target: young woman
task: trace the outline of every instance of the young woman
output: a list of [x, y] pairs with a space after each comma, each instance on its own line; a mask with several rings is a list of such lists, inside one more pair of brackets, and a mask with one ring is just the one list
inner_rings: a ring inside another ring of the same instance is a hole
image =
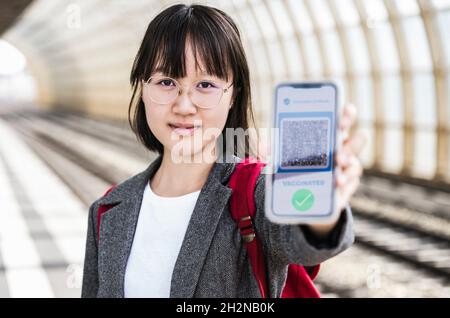
[[[151, 21], [134, 62], [130, 80], [134, 90], [129, 109], [135, 107], [134, 117], [129, 114], [131, 124], [140, 141], [150, 150], [160, 154], [146, 170], [121, 183], [106, 195], [93, 203], [90, 208], [82, 291], [82, 297], [261, 297], [238, 229], [230, 214], [229, 201], [232, 191], [227, 185], [235, 166], [241, 159], [237, 155], [235, 145], [230, 146], [230, 140], [222, 139], [225, 129], [248, 129], [253, 119], [248, 65], [237, 27], [228, 15], [215, 8], [199, 5], [180, 5], [168, 7]], [[348, 202], [358, 184], [362, 169], [357, 156], [363, 143], [360, 136], [350, 138], [347, 134], [355, 118], [355, 108], [347, 105], [340, 127], [346, 138], [336, 163], [343, 169], [337, 183], [341, 214], [338, 220], [332, 224], [317, 226], [278, 225], [270, 222], [264, 216], [265, 175], [261, 174], [257, 182], [254, 195], [257, 209], [254, 225], [264, 247], [270, 297], [280, 297], [287, 273], [287, 264], [315, 265], [324, 261], [348, 248], [354, 240], [351, 211]], [[109, 210], [102, 215], [100, 228], [97, 213], [99, 206], [110, 206]], [[217, 146], [219, 138], [223, 140], [221, 148]]]

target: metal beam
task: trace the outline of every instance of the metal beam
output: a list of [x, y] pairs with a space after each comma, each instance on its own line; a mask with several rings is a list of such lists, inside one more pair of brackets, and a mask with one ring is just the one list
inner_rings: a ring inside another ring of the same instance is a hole
[[355, 0], [354, 4], [358, 12], [360, 20], [360, 24], [367, 44], [371, 69], [371, 75], [373, 87], [372, 88], [373, 99], [374, 121], [374, 161], [371, 168], [378, 170], [382, 170], [382, 165], [384, 150], [384, 132], [383, 107], [383, 96], [382, 81], [380, 69], [380, 59], [375, 42], [375, 36], [372, 31], [368, 26], [367, 22], [369, 19], [369, 15], [362, 0]]
[[424, 23], [428, 43], [431, 53], [433, 68], [434, 83], [435, 85], [437, 124], [436, 131], [437, 142], [436, 163], [436, 169], [434, 179], [438, 181], [443, 181], [448, 178], [449, 170], [449, 135], [450, 131], [448, 122], [449, 116], [449, 98], [447, 89], [448, 87], [448, 77], [447, 62], [442, 40], [445, 36], [440, 36], [437, 21], [437, 14], [436, 10], [431, 4], [429, 0], [418, 0], [418, 4], [420, 9], [420, 14]]
[[302, 66], [303, 70], [303, 74], [305, 79], [310, 79], [312, 76], [311, 69], [308, 63], [306, 56], [306, 48], [304, 43], [302, 39], [302, 33], [298, 26], [299, 25], [295, 22], [297, 18], [294, 13], [294, 10], [291, 9], [288, 3], [288, 0], [283, 0], [284, 6], [285, 4], [287, 14], [290, 22], [293, 27], [296, 40], [297, 43], [301, 53]]
[[310, 0], [304, 0], [304, 4], [307, 12], [310, 17], [313, 27], [313, 32], [318, 41], [319, 51], [319, 57], [322, 64], [322, 76], [326, 78], [331, 77], [331, 67], [326, 55], [326, 51], [323, 37], [320, 29], [319, 24], [313, 12], [313, 9]]
[[338, 12], [337, 7], [334, 0], [327, 0], [326, 3], [327, 3], [336, 25], [336, 29], [343, 54], [344, 58], [345, 68], [345, 79], [347, 84], [346, 91], [346, 95], [348, 100], [353, 103], [356, 101], [355, 80], [355, 70], [354, 65], [350, 51], [350, 47], [351, 45], [346, 34], [346, 28]]
[[276, 33], [276, 40], [280, 49], [283, 59], [282, 63], [283, 65], [283, 73], [281, 77], [284, 78], [288, 77], [289, 72], [288, 61], [289, 61], [288, 54], [285, 47], [282, 42], [283, 41], [284, 41], [282, 33], [275, 19], [274, 14], [270, 8], [269, 1], [270, 0], [264, 0], [262, 1], [268, 12]]
[[384, 0], [384, 3], [388, 12], [388, 18], [393, 30], [396, 45], [399, 56], [400, 66], [400, 73], [402, 86], [403, 102], [404, 124], [403, 128], [404, 134], [403, 159], [402, 174], [411, 175], [414, 162], [414, 150], [415, 146], [414, 141], [415, 137], [414, 114], [414, 97], [412, 67], [406, 42], [406, 36], [402, 24], [399, 11], [394, 1]]

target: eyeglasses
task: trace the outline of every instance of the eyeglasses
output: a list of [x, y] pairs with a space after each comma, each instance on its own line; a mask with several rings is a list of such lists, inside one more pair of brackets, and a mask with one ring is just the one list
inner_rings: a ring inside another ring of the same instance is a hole
[[[192, 85], [188, 93], [193, 104], [200, 108], [213, 108], [219, 105], [221, 99], [224, 93], [227, 93], [233, 84], [223, 89], [224, 84], [209, 80], [200, 80]], [[164, 76], [151, 76], [145, 83], [144, 88], [148, 90], [148, 97], [154, 102], [158, 104], [171, 104], [182, 92], [181, 85], [175, 79]]]

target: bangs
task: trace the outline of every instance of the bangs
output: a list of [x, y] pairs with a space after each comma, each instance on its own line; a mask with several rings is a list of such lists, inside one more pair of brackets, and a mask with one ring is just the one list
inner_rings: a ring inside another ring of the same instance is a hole
[[161, 72], [171, 77], [178, 78], [182, 78], [186, 76], [186, 69], [185, 60], [186, 50], [190, 44], [195, 60], [196, 71], [228, 81], [232, 71], [233, 55], [232, 49], [229, 44], [230, 40], [226, 35], [221, 24], [207, 15], [197, 15], [187, 10], [182, 17], [175, 15], [169, 17], [160, 25], [156, 31], [155, 38], [153, 42], [153, 51], [148, 61], [146, 61], [144, 78], [148, 78], [152, 74], [156, 72]]

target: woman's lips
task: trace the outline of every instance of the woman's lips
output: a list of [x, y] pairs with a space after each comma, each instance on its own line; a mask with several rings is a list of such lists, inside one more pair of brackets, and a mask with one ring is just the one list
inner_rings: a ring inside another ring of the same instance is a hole
[[191, 135], [194, 133], [195, 129], [199, 128], [199, 126], [188, 126], [180, 127], [175, 125], [169, 124], [169, 126], [172, 130], [174, 132], [178, 134], [178, 135], [187, 136]]

